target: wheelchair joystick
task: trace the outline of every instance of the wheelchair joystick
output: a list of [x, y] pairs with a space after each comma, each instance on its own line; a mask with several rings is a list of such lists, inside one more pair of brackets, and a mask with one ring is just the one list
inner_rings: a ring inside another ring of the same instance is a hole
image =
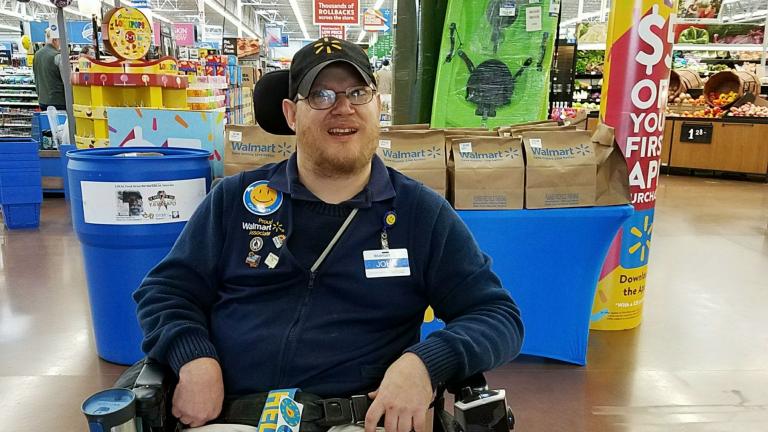
[[504, 390], [490, 390], [486, 387], [474, 388], [466, 387], [461, 390], [461, 400], [454, 403], [454, 427], [457, 432], [508, 432], [514, 428], [514, 417], [511, 410], [507, 405]]

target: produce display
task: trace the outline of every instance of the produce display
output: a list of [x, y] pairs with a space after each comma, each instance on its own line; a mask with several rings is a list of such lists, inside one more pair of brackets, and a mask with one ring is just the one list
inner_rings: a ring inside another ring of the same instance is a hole
[[589, 111], [596, 111], [600, 109], [600, 104], [598, 103], [592, 103], [590, 102], [586, 103], [574, 102], [572, 105], [573, 108], [580, 109], [585, 109]]
[[670, 96], [668, 102], [671, 104], [685, 105], [692, 106], [703, 106], [707, 105], [706, 98], [702, 95], [697, 98], [693, 98], [690, 94], [686, 93], [681, 93], [678, 97]]
[[752, 103], [747, 103], [739, 107], [732, 107], [728, 112], [727, 116], [732, 117], [761, 117], [765, 118], [768, 117], [768, 106], [758, 106]]
[[680, 0], [678, 6], [678, 17], [683, 18], [716, 18], [720, 9], [721, 4], [721, 0]]
[[682, 112], [675, 114], [680, 117], [691, 118], [722, 118], [725, 114], [726, 111], [719, 107], [712, 108], [706, 108], [702, 110], [698, 110], [690, 112]]
[[710, 99], [712, 104], [716, 107], [722, 107], [728, 105], [732, 103], [739, 97], [736, 92], [730, 91], [732, 92], [724, 93], [717, 95], [714, 93], [710, 93]]
[[678, 43], [685, 44], [705, 44], [709, 43], [709, 32], [705, 29], [694, 27], [689, 27], [681, 32], [678, 38]]
[[578, 74], [602, 74], [605, 58], [605, 51], [599, 50], [578, 50], [576, 54], [575, 73]]
[[582, 23], [578, 25], [577, 38], [580, 43], [605, 43], [607, 39], [607, 23]]

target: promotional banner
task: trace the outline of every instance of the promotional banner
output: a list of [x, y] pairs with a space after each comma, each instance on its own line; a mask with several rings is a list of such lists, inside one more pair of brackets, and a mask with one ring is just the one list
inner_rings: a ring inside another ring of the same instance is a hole
[[342, 25], [319, 25], [319, 31], [320, 37], [333, 37], [338, 39], [345, 40], [346, 38], [346, 27]]
[[173, 23], [173, 32], [175, 41], [177, 46], [194, 46], [195, 42], [195, 24], [191, 23]]
[[360, 25], [360, 0], [314, 0], [313, 17], [313, 25], [327, 24], [344, 25]]
[[600, 115], [603, 122], [615, 129], [615, 138], [627, 161], [631, 197], [635, 212], [619, 231], [610, 249], [602, 270], [594, 302], [591, 328], [601, 330], [619, 330], [633, 328], [640, 325], [654, 220], [655, 194], [661, 164], [660, 160], [664, 123], [664, 111], [667, 101], [674, 35], [676, 0], [634, 0], [613, 3], [610, 15]]
[[[93, 26], [91, 21], [67, 21], [67, 32], [68, 42], [72, 44], [91, 44], [93, 35]], [[39, 43], [45, 43], [45, 29], [49, 27], [50, 23], [46, 21], [30, 21], [30, 35], [32, 42]]]
[[282, 26], [268, 25], [265, 28], [265, 39], [268, 47], [282, 47]]
[[391, 9], [381, 9], [379, 10], [370, 8], [372, 9], [367, 9], [363, 15], [363, 29], [367, 32], [389, 32], [391, 29]]

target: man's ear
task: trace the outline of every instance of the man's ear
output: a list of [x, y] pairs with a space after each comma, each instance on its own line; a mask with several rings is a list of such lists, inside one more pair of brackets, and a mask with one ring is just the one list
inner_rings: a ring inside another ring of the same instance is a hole
[[296, 118], [297, 104], [289, 99], [283, 99], [282, 104], [282, 109], [288, 125], [295, 133], [296, 130]]

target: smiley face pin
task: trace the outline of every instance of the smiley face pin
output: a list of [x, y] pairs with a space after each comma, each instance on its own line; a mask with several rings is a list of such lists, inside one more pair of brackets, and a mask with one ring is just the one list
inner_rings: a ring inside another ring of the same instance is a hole
[[283, 193], [269, 187], [267, 180], [262, 180], [251, 183], [245, 190], [243, 196], [243, 202], [246, 208], [253, 214], [261, 216], [270, 215], [279, 209], [283, 201]]

